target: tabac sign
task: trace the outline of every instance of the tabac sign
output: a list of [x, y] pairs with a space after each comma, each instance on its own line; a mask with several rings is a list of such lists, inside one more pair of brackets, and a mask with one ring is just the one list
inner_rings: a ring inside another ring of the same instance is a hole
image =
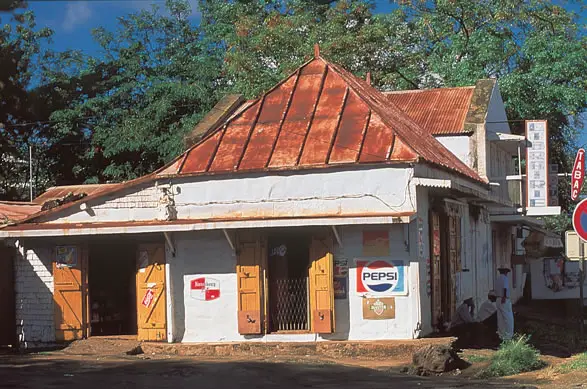
[[357, 273], [356, 287], [357, 293], [373, 296], [383, 296], [408, 295], [407, 286], [406, 266], [403, 260], [375, 259], [356, 259], [357, 268], [356, 275]]
[[585, 169], [585, 150], [581, 148], [578, 150], [574, 164], [572, 174], [571, 198], [574, 202], [577, 199], [582, 189], [584, 179]]

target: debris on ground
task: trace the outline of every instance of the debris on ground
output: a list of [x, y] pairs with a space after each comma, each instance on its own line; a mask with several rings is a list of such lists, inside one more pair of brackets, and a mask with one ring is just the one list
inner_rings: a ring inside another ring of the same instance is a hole
[[424, 376], [439, 375], [459, 369], [461, 370], [471, 365], [459, 357], [456, 351], [452, 346], [442, 345], [429, 345], [421, 348], [413, 354], [412, 365], [408, 370], [408, 374]]

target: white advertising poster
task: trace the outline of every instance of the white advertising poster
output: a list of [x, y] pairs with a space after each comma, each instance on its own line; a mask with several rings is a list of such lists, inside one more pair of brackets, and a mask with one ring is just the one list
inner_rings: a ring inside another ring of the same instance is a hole
[[527, 207], [544, 207], [548, 206], [548, 193], [549, 189], [548, 176], [549, 171], [548, 158], [548, 140], [547, 121], [526, 121], [527, 155], [526, 154], [527, 192]]

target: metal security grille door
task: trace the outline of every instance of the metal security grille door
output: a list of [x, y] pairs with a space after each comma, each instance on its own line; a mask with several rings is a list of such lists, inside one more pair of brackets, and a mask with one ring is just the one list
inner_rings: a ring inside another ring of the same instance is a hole
[[55, 259], [53, 262], [55, 335], [57, 341], [69, 341], [81, 339], [87, 335], [87, 250], [85, 247], [73, 246], [60, 246], [55, 249]]
[[272, 305], [271, 314], [272, 330], [277, 331], [300, 331], [309, 330], [309, 326], [308, 319], [309, 315], [308, 296], [308, 277], [300, 278], [288, 278], [278, 279], [273, 281], [274, 288], [271, 299], [276, 302]]
[[138, 340], [153, 341], [165, 341], [167, 337], [166, 334], [166, 296], [165, 273], [165, 248], [164, 244], [157, 243], [155, 244], [143, 244], [139, 245], [138, 250], [137, 262], [138, 266], [136, 281], [137, 295], [137, 308]]

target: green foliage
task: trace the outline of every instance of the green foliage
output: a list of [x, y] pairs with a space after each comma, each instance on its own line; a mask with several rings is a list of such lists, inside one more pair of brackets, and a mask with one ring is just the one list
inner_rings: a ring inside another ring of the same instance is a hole
[[[245, 1], [218, 2], [213, 0], [201, 0], [200, 5], [204, 35], [210, 44], [224, 51], [223, 74], [228, 78], [232, 90], [253, 98], [310, 57], [313, 43], [320, 43], [322, 54], [358, 75], [371, 71], [375, 85], [382, 89], [413, 89], [435, 87], [473, 85], [480, 78], [497, 77], [509, 120], [513, 133], [523, 132], [522, 119], [547, 119], [549, 123], [550, 145], [550, 162], [559, 164], [560, 171], [570, 171], [575, 136], [582, 127], [579, 115], [587, 109], [587, 60], [587, 37], [575, 14], [547, 0], [513, 0], [491, 1], [446, 0], [432, 2], [423, 0], [403, 1], [391, 14], [373, 15], [373, 2], [365, 0], [340, 0], [327, 5], [299, 0]], [[570, 209], [568, 183], [561, 179], [560, 192], [563, 209]]]
[[539, 369], [545, 365], [540, 359], [540, 353], [532, 346], [528, 342], [528, 336], [522, 335], [508, 341], [504, 341], [497, 352], [491, 358], [491, 365], [480, 374], [484, 377], [495, 377], [508, 376]]
[[583, 371], [587, 370], [587, 352], [584, 352], [573, 357], [570, 361], [560, 365], [558, 368], [558, 370], [564, 373], [570, 372], [572, 371], [579, 370]]
[[[0, 76], [0, 96], [5, 103], [0, 108], [0, 123], [41, 122], [14, 130], [0, 130], [2, 147], [22, 159], [29, 143], [34, 145], [41, 170], [37, 174], [51, 184], [120, 181], [149, 173], [182, 152], [182, 138], [225, 92], [238, 92], [249, 98], [258, 96], [312, 56], [314, 43], [319, 43], [323, 55], [361, 77], [371, 71], [374, 86], [384, 90], [472, 85], [480, 78], [497, 77], [510, 119], [549, 119], [550, 161], [560, 165], [560, 171], [570, 171], [575, 135], [582, 124], [578, 119], [587, 107], [587, 40], [576, 15], [546, 0], [517, 0], [483, 1], [453, 0], [400, 2], [391, 13], [375, 15], [373, 0], [262, 0], [200, 1], [201, 24], [196, 26], [189, 18], [189, 4], [184, 0], [166, 0], [165, 10], [140, 11], [120, 18], [117, 30], [96, 29], [93, 34], [102, 51], [94, 57], [75, 50], [57, 54], [41, 50], [52, 31], [36, 28], [30, 12], [21, 17], [20, 30], [5, 25], [0, 33], [2, 68], [7, 77]], [[1, 182], [20, 180], [23, 173], [0, 168]], [[567, 183], [561, 180], [562, 208], [570, 209]], [[569, 218], [548, 221], [554, 229], [562, 231]], [[23, 195], [12, 191], [7, 197], [17, 198]], [[512, 129], [519, 132], [522, 127], [511, 124]]]
[[80, 53], [66, 53], [63, 58], [73, 65], [79, 63], [83, 64], [52, 75], [53, 85], [71, 100], [68, 108], [54, 112], [50, 119], [56, 120], [54, 138], [75, 138], [88, 145], [75, 166], [70, 166], [77, 180], [96, 181], [129, 179], [149, 173], [182, 152], [182, 138], [212, 106], [217, 97], [216, 92], [222, 81], [217, 78], [218, 63], [214, 54], [205, 47], [199, 36], [201, 31], [191, 25], [188, 19], [190, 12], [189, 5], [183, 1], [167, 1], [167, 13], [162, 13], [155, 7], [150, 11], [142, 11], [119, 19], [119, 29], [114, 32], [99, 28], [92, 32], [105, 54], [100, 58], [89, 58]]
[[490, 357], [486, 355], [481, 355], [471, 354], [473, 355], [468, 355], [463, 358], [468, 362], [472, 363], [476, 363], [485, 362], [490, 360]]
[[8, 14], [11, 22], [0, 26], [0, 95], [0, 198], [11, 199], [23, 198], [28, 192], [27, 184], [28, 168], [28, 145], [34, 143], [36, 136], [43, 126], [39, 125], [28, 125], [24, 123], [43, 121], [48, 118], [48, 113], [44, 108], [44, 97], [32, 90], [35, 83], [39, 81], [39, 75], [43, 73], [43, 63], [50, 64], [52, 54], [43, 49], [43, 45], [51, 39], [52, 31], [46, 28], [37, 29], [35, 18], [32, 12], [16, 13]]

